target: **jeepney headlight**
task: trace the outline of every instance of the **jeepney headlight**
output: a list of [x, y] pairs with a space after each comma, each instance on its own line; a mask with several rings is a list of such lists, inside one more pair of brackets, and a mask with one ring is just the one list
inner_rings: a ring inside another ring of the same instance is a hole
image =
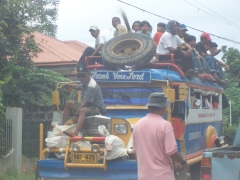
[[125, 124], [115, 124], [114, 127], [115, 134], [127, 134], [127, 125]]
[[80, 150], [80, 145], [76, 143], [73, 143], [71, 146], [72, 150], [76, 152]]
[[100, 148], [98, 144], [93, 144], [91, 147], [91, 151], [95, 153], [99, 152]]

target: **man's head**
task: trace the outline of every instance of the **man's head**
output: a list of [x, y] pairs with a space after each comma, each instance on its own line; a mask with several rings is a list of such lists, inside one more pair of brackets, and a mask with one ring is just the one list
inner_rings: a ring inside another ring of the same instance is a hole
[[196, 44], [196, 37], [191, 35], [190, 35], [186, 37], [185, 42], [189, 44], [192, 48], [195, 48]]
[[145, 33], [147, 32], [150, 25], [148, 21], [142, 21], [140, 25], [141, 29], [142, 32]]
[[78, 79], [83, 83], [87, 83], [85, 82], [89, 81], [91, 74], [88, 68], [84, 66], [85, 67], [80, 67], [77, 69], [77, 73]]
[[89, 30], [89, 31], [93, 37], [97, 38], [100, 32], [99, 28], [97, 27], [99, 26], [93, 25], [92, 25]]
[[210, 52], [212, 53], [216, 51], [217, 51], [218, 44], [214, 42], [211, 42], [209, 46], [210, 46], [209, 49]]
[[155, 92], [151, 94], [150, 95], [148, 99], [148, 103], [145, 105], [148, 106], [149, 111], [155, 113], [162, 115], [165, 113], [166, 108], [170, 103], [170, 102], [167, 98], [167, 96], [163, 93], [157, 92]]
[[204, 45], [208, 45], [212, 40], [209, 33], [203, 32], [200, 37], [201, 41]]
[[187, 30], [188, 32], [188, 30], [186, 26], [187, 25], [181, 24], [180, 23], [178, 27], [179, 31], [178, 29], [178, 34], [180, 37], [184, 37], [186, 33]]
[[116, 28], [117, 28], [117, 25], [120, 24], [121, 24], [121, 22], [120, 18], [116, 17], [113, 17], [112, 20], [112, 26]]
[[161, 32], [164, 33], [166, 29], [166, 24], [161, 22], [157, 24], [157, 32]]
[[139, 21], [135, 21], [132, 26], [132, 28], [134, 31], [135, 32], [140, 31], [141, 30], [140, 26], [141, 22]]

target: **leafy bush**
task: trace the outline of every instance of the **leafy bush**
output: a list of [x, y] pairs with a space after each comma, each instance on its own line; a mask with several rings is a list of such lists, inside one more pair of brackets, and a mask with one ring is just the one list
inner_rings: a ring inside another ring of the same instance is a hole
[[64, 77], [60, 74], [49, 70], [39, 69], [34, 67], [32, 68], [26, 68], [18, 66], [15, 66], [15, 69], [13, 73], [12, 78], [9, 82], [2, 87], [4, 97], [3, 102], [5, 106], [26, 108], [35, 106], [42, 107], [48, 107], [52, 106], [52, 100], [51, 98], [52, 92], [55, 88], [58, 82], [70, 82], [70, 80]]
[[237, 125], [230, 126], [228, 122], [224, 121], [223, 126], [223, 134], [225, 137], [224, 136], [225, 144], [232, 145], [236, 134], [237, 128], [238, 128]]

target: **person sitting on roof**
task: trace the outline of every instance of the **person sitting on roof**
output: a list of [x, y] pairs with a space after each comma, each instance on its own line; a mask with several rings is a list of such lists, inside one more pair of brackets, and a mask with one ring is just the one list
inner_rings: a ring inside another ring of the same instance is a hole
[[202, 57], [200, 55], [196, 49], [195, 50], [196, 44], [196, 37], [191, 35], [189, 35], [185, 38], [185, 42], [189, 44], [192, 48], [193, 49], [192, 53], [193, 65], [194, 71], [198, 71], [201, 75], [201, 73], [205, 73], [210, 74], [211, 71], [209, 66], [205, 59]]
[[135, 32], [140, 31], [141, 30], [140, 26], [141, 22], [139, 21], [135, 21], [132, 26], [132, 30]]
[[166, 28], [166, 24], [161, 22], [157, 24], [157, 31], [154, 35], [153, 39], [156, 44], [157, 46], [158, 44], [160, 39], [164, 32], [165, 32]]
[[[166, 54], [173, 53], [175, 59], [181, 59], [181, 61], [179, 63], [183, 71], [183, 72], [188, 73], [192, 67], [192, 61], [191, 57], [192, 49], [190, 45], [185, 42], [177, 35], [179, 23], [178, 22], [174, 20], [170, 20], [167, 24], [166, 29], [166, 31], [162, 36], [158, 44], [157, 49], [157, 53], [160, 54]], [[178, 48], [178, 47], [182, 45], [186, 46], [187, 50], [188, 51], [183, 51]], [[162, 56], [159, 56], [160, 60], [162, 60], [161, 57]]]
[[148, 36], [151, 37], [151, 34], [148, 30], [150, 25], [149, 22], [144, 20], [145, 21], [142, 21], [140, 25], [141, 31], [137, 31], [136, 33], [143, 34]]
[[88, 68], [86, 67], [82, 67], [78, 68], [78, 78], [80, 79], [81, 83], [82, 84], [64, 84], [63, 87], [69, 87], [77, 90], [81, 90], [81, 102], [70, 100], [67, 101], [64, 108], [61, 124], [63, 124], [65, 120], [71, 116], [71, 112], [74, 111], [75, 113], [73, 119], [74, 123], [77, 123], [76, 126], [75, 130], [73, 132], [65, 131], [63, 132], [67, 135], [72, 137], [73, 136], [77, 136], [81, 129], [85, 121], [85, 116], [95, 115], [102, 114], [102, 115], [106, 114], [106, 106], [104, 103], [103, 96], [100, 88], [94, 79], [91, 78], [91, 74]]
[[[196, 49], [202, 57], [204, 57], [208, 63], [211, 71], [211, 73], [215, 80], [216, 80], [221, 83], [225, 83], [226, 82], [222, 80], [218, 77], [217, 72], [218, 71], [216, 62], [217, 60], [213, 57], [215, 56], [221, 52], [221, 50], [217, 50], [217, 47], [215, 47], [211, 48], [212, 40], [209, 33], [203, 32], [200, 37], [200, 39], [201, 41], [197, 43], [196, 48]], [[226, 67], [224, 63], [223, 63], [227, 70], [229, 68], [227, 65]], [[207, 53], [208, 49], [209, 50], [211, 49], [210, 53]], [[220, 63], [222, 62], [218, 60], [219, 64]]]
[[124, 27], [121, 23], [121, 22], [120, 18], [116, 17], [113, 17], [112, 20], [112, 25], [116, 30], [115, 29], [113, 37], [116, 37], [120, 35], [125, 34], [128, 32], [126, 27]]
[[[91, 47], [87, 47], [84, 51], [82, 55], [79, 60], [78, 65], [78, 67], [81, 67], [86, 66], [85, 58], [88, 56], [101, 56], [100, 53], [101, 50], [103, 46], [106, 41], [105, 37], [101, 35], [100, 36], [100, 31], [97, 25], [92, 25], [89, 30], [89, 31], [91, 34], [95, 39], [95, 49]], [[100, 64], [102, 64], [102, 59], [100, 58], [93, 58], [95, 59], [91, 59], [88, 61], [88, 65], [92, 65], [96, 62]]]
[[152, 29], [153, 29], [151, 25], [152, 24], [149, 24], [148, 31], [150, 34], [150, 38], [152, 35]]
[[[224, 63], [220, 60], [217, 59], [213, 56], [206, 56], [206, 60], [211, 63], [212, 62], [216, 61], [215, 62], [215, 66], [217, 75], [221, 80], [225, 80], [225, 75], [223, 71], [222, 66], [227, 70], [229, 70], [229, 66]], [[209, 51], [211, 54], [215, 54], [213, 53], [219, 50], [217, 50], [218, 45], [214, 42], [211, 42], [209, 47]], [[225, 83], [225, 81], [220, 81], [223, 83]]]

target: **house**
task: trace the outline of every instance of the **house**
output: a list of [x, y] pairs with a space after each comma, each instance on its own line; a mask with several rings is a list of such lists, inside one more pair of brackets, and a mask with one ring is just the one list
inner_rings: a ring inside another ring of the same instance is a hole
[[34, 32], [35, 40], [36, 42], [42, 50], [42, 52], [38, 54], [38, 57], [33, 58], [34, 66], [41, 68], [50, 70], [55, 71], [63, 75], [67, 78], [74, 80], [76, 80], [76, 76], [72, 74], [72, 72], [76, 67], [77, 63], [83, 52], [88, 45], [85, 44], [78, 41], [61, 41], [52, 37], [43, 34], [39, 32]]

